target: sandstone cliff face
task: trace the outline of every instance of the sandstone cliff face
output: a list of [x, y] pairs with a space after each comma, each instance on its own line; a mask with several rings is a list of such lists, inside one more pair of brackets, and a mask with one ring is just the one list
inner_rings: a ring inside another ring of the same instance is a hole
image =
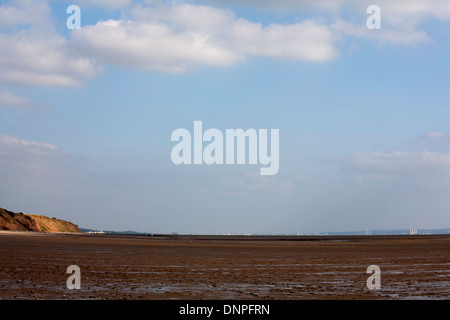
[[51, 218], [41, 215], [29, 215], [21, 213], [17, 213], [9, 211], [5, 209], [0, 208], [0, 230], [27, 231], [56, 232], [81, 232], [76, 224], [66, 221], [55, 218]]
[[33, 219], [36, 224], [38, 231], [47, 232], [81, 232], [78, 227], [78, 226], [68, 221], [62, 220], [55, 218], [51, 218], [41, 215], [28, 215]]
[[16, 213], [0, 208], [0, 230], [4, 230], [27, 231], [38, 231], [35, 221], [22, 213]]

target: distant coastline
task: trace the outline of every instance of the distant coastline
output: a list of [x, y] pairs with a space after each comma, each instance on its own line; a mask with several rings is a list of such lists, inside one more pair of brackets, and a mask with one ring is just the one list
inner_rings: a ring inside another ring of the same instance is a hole
[[202, 238], [206, 237], [231, 238], [240, 238], [244, 239], [252, 237], [253, 238], [282, 238], [309, 237], [354, 236], [398, 236], [402, 235], [406, 236], [425, 235], [445, 235], [450, 234], [450, 228], [432, 229], [415, 229], [413, 234], [410, 229], [379, 229], [366, 231], [332, 232], [323, 233], [285, 234], [241, 234], [237, 233], [233, 234], [197, 234], [171, 233], [156, 233], [148, 232], [126, 231], [98, 230], [98, 229], [81, 228], [79, 229], [85, 233], [94, 234], [117, 235], [143, 236], [152, 237], [178, 238], [189, 237], [197, 237]]

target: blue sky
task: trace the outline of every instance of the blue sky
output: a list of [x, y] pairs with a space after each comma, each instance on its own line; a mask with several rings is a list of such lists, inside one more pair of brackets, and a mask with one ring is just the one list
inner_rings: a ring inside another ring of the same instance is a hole
[[[377, 1], [381, 11], [381, 30], [369, 30], [366, 26], [368, 2], [348, 0], [332, 1], [246, 1], [47, 1], [13, 0], [0, 4], [0, 194], [0, 206], [10, 210], [43, 214], [73, 221], [82, 227], [112, 230], [132, 230], [149, 232], [211, 233], [300, 233], [390, 228], [450, 228], [448, 191], [450, 186], [450, 78], [449, 53], [450, 4], [445, 0]], [[204, 128], [280, 129], [280, 170], [276, 176], [260, 176], [259, 165], [173, 165], [170, 156], [174, 143], [169, 139], [173, 130], [184, 127], [192, 132], [194, 120], [202, 120]], [[75, 3], [81, 8], [81, 30], [68, 30], [66, 7]]]

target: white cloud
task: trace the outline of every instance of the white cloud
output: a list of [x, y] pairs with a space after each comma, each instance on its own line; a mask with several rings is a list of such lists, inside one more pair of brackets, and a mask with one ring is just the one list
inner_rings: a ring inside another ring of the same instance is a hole
[[29, 98], [16, 95], [8, 91], [1, 91], [0, 94], [0, 107], [15, 108], [23, 109], [27, 109], [31, 107], [31, 102]]
[[392, 151], [394, 152], [360, 152], [338, 160], [343, 170], [352, 174], [356, 181], [377, 180], [384, 180], [395, 181], [393, 180], [422, 182], [429, 179], [447, 179], [450, 174], [450, 154], [426, 151], [408, 152]]
[[36, 102], [32, 101], [27, 97], [19, 95], [14, 94], [8, 91], [4, 90], [5, 91], [0, 91], [0, 108], [9, 108], [16, 109], [31, 110], [41, 112], [49, 112], [53, 111], [53, 109], [48, 101], [40, 102]]
[[0, 28], [14, 28], [22, 26], [40, 25], [42, 26], [48, 24], [51, 11], [48, 5], [45, 1], [19, 0], [15, 0], [0, 6]]
[[[218, 5], [231, 4], [247, 5], [258, 9], [305, 12], [316, 12], [320, 15], [324, 15], [342, 26], [342, 22], [344, 15], [346, 16], [345, 23], [347, 25], [346, 30], [342, 30], [336, 29], [336, 31], [347, 31], [346, 35], [363, 36], [383, 43], [400, 44], [402, 45], [418, 43], [430, 40], [430, 36], [421, 27], [421, 23], [431, 19], [445, 21], [450, 20], [450, 2], [447, 0], [379, 0], [375, 2], [368, 0], [364, 1], [358, 0], [307, 0], [303, 1], [287, 0], [272, 1], [268, 0], [255, 1], [251, 0], [229, 0], [225, 2], [221, 0], [212, 2]], [[377, 4], [381, 10], [381, 30], [373, 31], [369, 31], [365, 26], [366, 19], [370, 16], [366, 13], [367, 6]]]
[[[382, 30], [370, 31], [365, 26], [366, 13], [364, 3], [354, 0], [328, 1], [261, 1], [257, 6], [318, 10], [319, 16], [329, 16], [320, 22], [310, 19], [288, 24], [273, 23], [265, 25], [237, 17], [232, 11], [207, 5], [192, 5], [176, 3], [164, 4], [159, 1], [150, 1], [150, 6], [134, 5], [132, 0], [81, 2], [80, 5], [95, 5], [110, 9], [127, 8], [122, 19], [101, 21], [93, 25], [84, 25], [81, 30], [72, 30], [70, 40], [57, 33], [51, 24], [51, 10], [47, 3], [28, 0], [15, 0], [0, 6], [0, 28], [13, 28], [7, 33], [0, 33], [0, 84], [27, 86], [55, 86], [74, 87], [81, 86], [88, 80], [98, 75], [105, 64], [140, 70], [180, 73], [204, 66], [223, 67], [230, 66], [253, 57], [263, 57], [282, 60], [329, 61], [339, 55], [336, 45], [342, 37], [365, 38], [392, 44], [412, 44], [431, 40], [430, 36], [418, 27], [422, 21], [430, 18], [446, 20], [450, 18], [450, 4], [443, 0], [425, 1], [421, 0], [396, 2], [381, 0], [378, 4], [382, 10]], [[343, 20], [343, 13], [346, 9], [354, 13], [348, 21]]]
[[45, 142], [41, 142], [30, 140], [22, 140], [16, 137], [5, 135], [0, 135], [0, 154], [4, 156], [9, 155], [26, 155], [30, 156], [43, 155], [62, 155], [63, 153], [58, 147], [49, 143]]
[[235, 16], [231, 11], [208, 6], [176, 5], [168, 8], [142, 8], [133, 10], [132, 15], [138, 21], [155, 21], [169, 25], [176, 30], [189, 30], [216, 40], [222, 46], [240, 55], [247, 56], [260, 56], [280, 59], [324, 61], [334, 58], [337, 54], [332, 44], [336, 38], [332, 31], [326, 26], [312, 20], [306, 20], [293, 24], [279, 24], [273, 23], [263, 28], [261, 23], [253, 22]]
[[206, 35], [190, 31], [178, 32], [171, 30], [169, 26], [151, 23], [137, 23], [132, 21], [116, 20], [100, 21], [94, 26], [87, 26], [72, 36], [73, 44], [85, 54], [95, 58], [102, 63], [142, 70], [151, 70], [171, 72], [184, 72], [193, 65], [227, 66], [235, 62], [240, 58], [237, 54], [220, 45]]
[[83, 27], [79, 32], [73, 33], [72, 41], [84, 54], [95, 58], [100, 62], [130, 68], [171, 72], [184, 72], [195, 66], [229, 66], [250, 56], [259, 56], [279, 59], [296, 60], [326, 61], [335, 57], [337, 53], [333, 46], [335, 37], [329, 28], [311, 20], [306, 20], [300, 23], [288, 25], [274, 24], [264, 27], [260, 24], [235, 17], [230, 11], [206, 6], [176, 5], [168, 8], [142, 8], [132, 10], [133, 20], [116, 20], [100, 21], [96, 25]]
[[88, 79], [98, 74], [100, 68], [92, 63], [88, 58], [77, 56], [68, 46], [67, 40], [61, 35], [57, 33], [54, 27], [51, 9], [46, 1], [14, 0], [0, 6], [0, 31], [0, 59], [0, 83], [8, 85], [27, 86], [65, 86], [71, 87], [80, 86]]
[[[430, 37], [425, 31], [417, 28], [418, 23], [430, 16], [439, 19], [447, 19], [448, 4], [436, 0], [438, 10], [432, 5], [423, 1], [390, 3], [382, 0], [379, 5], [382, 9], [382, 30], [368, 30], [365, 25], [366, 13], [364, 4], [354, 0], [336, 1], [323, 1], [306, 1], [301, 3], [290, 1], [281, 1], [273, 6], [293, 6], [298, 9], [313, 8], [332, 13], [331, 22], [327, 23], [309, 19], [289, 24], [272, 23], [264, 26], [260, 23], [236, 17], [232, 11], [206, 5], [173, 4], [163, 5], [158, 2], [147, 7], [135, 5], [126, 12], [127, 19], [102, 21], [92, 26], [84, 26], [80, 32], [73, 33], [72, 42], [83, 54], [101, 63], [142, 70], [153, 70], [165, 72], [185, 72], [197, 67], [204, 66], [223, 67], [233, 65], [250, 57], [263, 57], [285, 60], [328, 61], [339, 55], [335, 45], [338, 40], [344, 36], [372, 39], [383, 43], [400, 44], [406, 45], [429, 41]], [[342, 20], [342, 11], [353, 6], [359, 11], [358, 19]], [[262, 5], [273, 5], [265, 1]]]
[[445, 137], [446, 136], [445, 133], [441, 132], [433, 131], [429, 131], [431, 132], [426, 133], [425, 137], [431, 139], [441, 139]]
[[412, 26], [406, 26], [391, 28], [387, 27], [383, 27], [379, 30], [369, 30], [365, 24], [358, 24], [342, 20], [338, 20], [330, 27], [338, 34], [342, 36], [346, 36], [369, 39], [380, 43], [384, 43], [396, 45], [409, 45], [417, 43], [426, 42], [432, 40], [424, 30], [417, 30]]
[[88, 79], [98, 74], [100, 70], [90, 59], [77, 56], [70, 51], [67, 45], [65, 38], [55, 33], [33, 29], [28, 29], [9, 34], [0, 33], [0, 46], [2, 49], [0, 52], [0, 83], [11, 85], [28, 86], [61, 86], [72, 87], [81, 86]]
[[389, 23], [400, 25], [401, 24], [416, 24], [430, 17], [442, 20], [446, 20], [450, 19], [450, 2], [446, 0], [399, 0], [395, 1], [385, 0], [380, 0], [379, 5], [386, 14], [385, 17]]
[[236, 31], [235, 37], [236, 49], [253, 56], [260, 56], [286, 60], [297, 60], [326, 61], [336, 57], [337, 53], [333, 45], [335, 37], [330, 29], [326, 26], [321, 25], [312, 20], [305, 20], [303, 22], [291, 25], [272, 24], [264, 28], [260, 27], [252, 34], [245, 33], [246, 29]]
[[425, 134], [425, 135], [418, 139], [418, 140], [417, 144], [421, 147], [425, 148], [432, 149], [447, 147], [450, 142], [450, 135], [443, 132], [437, 131], [430, 131]]

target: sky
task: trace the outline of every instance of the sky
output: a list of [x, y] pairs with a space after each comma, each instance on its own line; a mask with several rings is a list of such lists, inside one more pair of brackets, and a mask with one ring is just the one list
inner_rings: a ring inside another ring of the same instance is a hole
[[[12, 211], [45, 215], [71, 221], [84, 228], [105, 230], [197, 234], [288, 234], [399, 228], [450, 228], [450, 3], [446, 0], [363, 1], [359, 0], [195, 1], [80, 0], [56, 1], [13, 0], [0, 2], [0, 206]], [[260, 175], [261, 164], [173, 164], [170, 153], [177, 143], [171, 140], [173, 130], [184, 128], [194, 135], [194, 121], [202, 121], [203, 130], [214, 128], [224, 133], [229, 129], [279, 129], [279, 171], [273, 175]], [[80, 29], [69, 29], [67, 22], [74, 12], [66, 10], [71, 4], [80, 7]], [[374, 4], [380, 8], [378, 17], [366, 8]], [[367, 27], [368, 22], [380, 21], [380, 29]]]

